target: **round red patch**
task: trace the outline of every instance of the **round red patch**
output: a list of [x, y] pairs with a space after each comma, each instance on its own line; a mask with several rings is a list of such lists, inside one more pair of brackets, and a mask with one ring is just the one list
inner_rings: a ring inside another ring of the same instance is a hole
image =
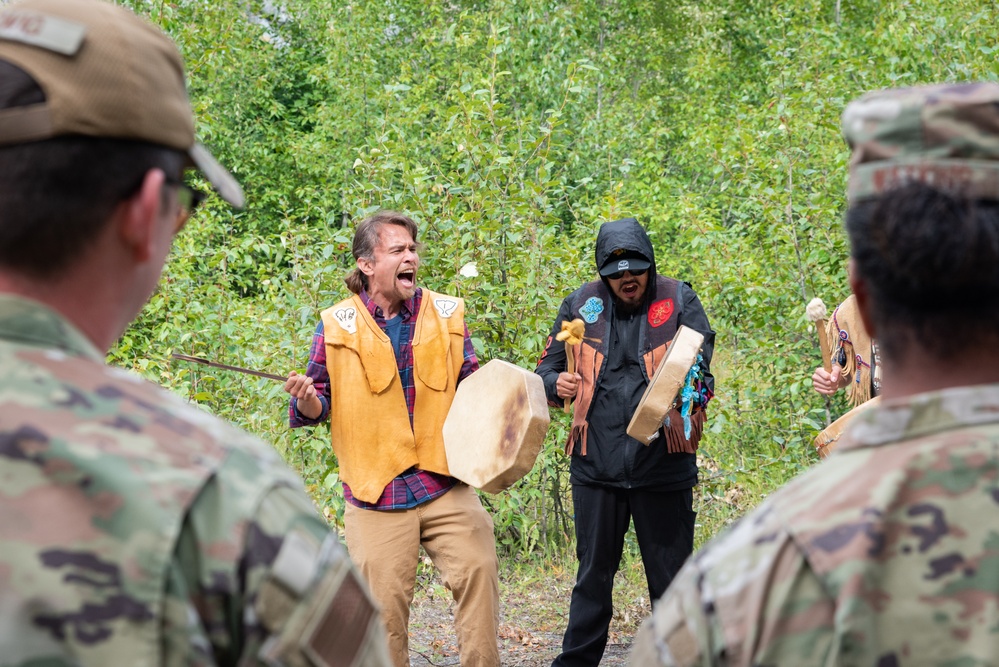
[[648, 313], [648, 322], [653, 328], [658, 327], [665, 323], [671, 316], [674, 310], [674, 304], [672, 299], [666, 299], [653, 303], [650, 307]]

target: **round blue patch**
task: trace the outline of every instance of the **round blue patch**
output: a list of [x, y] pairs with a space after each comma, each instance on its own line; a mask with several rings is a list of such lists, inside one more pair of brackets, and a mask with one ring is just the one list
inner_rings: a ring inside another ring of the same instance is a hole
[[590, 297], [579, 311], [586, 323], [592, 324], [596, 322], [604, 309], [604, 305], [602, 299], [595, 297]]

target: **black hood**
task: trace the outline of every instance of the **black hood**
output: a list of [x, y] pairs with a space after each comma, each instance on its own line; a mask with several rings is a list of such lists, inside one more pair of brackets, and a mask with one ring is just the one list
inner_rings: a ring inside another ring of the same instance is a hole
[[[603, 223], [599, 229], [595, 246], [595, 256], [597, 272], [604, 263], [614, 255], [615, 251], [623, 250], [628, 253], [636, 253], [648, 260], [651, 264], [646, 292], [646, 299], [655, 287], [657, 273], [653, 246], [645, 230], [635, 218], [626, 218]], [[609, 286], [606, 278], [601, 277], [604, 283]]]

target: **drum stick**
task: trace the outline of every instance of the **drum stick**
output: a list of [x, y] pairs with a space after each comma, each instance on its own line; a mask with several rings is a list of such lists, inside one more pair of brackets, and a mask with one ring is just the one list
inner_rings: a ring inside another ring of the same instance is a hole
[[[567, 371], [570, 375], [575, 373], [575, 363], [573, 351], [573, 346], [581, 344], [585, 333], [585, 325], [583, 321], [577, 318], [571, 321], [563, 321], [561, 325], [561, 331], [556, 335], [556, 339], [564, 343], [567, 365]], [[570, 410], [571, 398], [564, 398], [564, 412], [569, 414]]]
[[238, 372], [264, 378], [277, 380], [283, 382], [287, 380], [287, 377], [269, 373], [234, 366], [223, 364], [206, 359], [177, 353], [173, 353], [171, 356], [176, 359], [206, 365], [212, 367]]
[[827, 310], [825, 304], [820, 298], [816, 297], [810, 301], [806, 308], [806, 315], [815, 325], [822, 356], [823, 363], [823, 367], [827, 372], [831, 372], [832, 368], [831, 361], [831, 345], [827, 335]]
[[[806, 307], [806, 315], [815, 325], [821, 352], [824, 370], [828, 373], [832, 372], [831, 355], [831, 345], [827, 333], [827, 309], [824, 303], [819, 297], [812, 299]], [[831, 424], [831, 402], [829, 396], [824, 397], [827, 428]]]
[[[567, 361], [567, 371], [570, 375], [575, 373], [575, 367], [574, 354], [572, 346], [566, 344], [565, 348]], [[564, 411], [567, 415], [571, 410], [571, 399], [567, 397], [564, 400]]]

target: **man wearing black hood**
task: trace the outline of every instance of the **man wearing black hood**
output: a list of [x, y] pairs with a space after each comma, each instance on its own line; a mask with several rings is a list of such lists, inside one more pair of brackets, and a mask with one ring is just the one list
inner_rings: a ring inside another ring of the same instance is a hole
[[[633, 518], [652, 601], [660, 598], [692, 550], [695, 514], [692, 509], [692, 488], [697, 482], [696, 450], [706, 417], [704, 409], [714, 390], [709, 367], [715, 337], [699, 299], [689, 284], [657, 274], [653, 247], [644, 229], [633, 217], [602, 224], [597, 235], [595, 257], [600, 279], [583, 285], [564, 299], [536, 372], [543, 378], [548, 399], [555, 406], [567, 398], [574, 399], [572, 427], [565, 451], [571, 455], [571, 478], [579, 565], [561, 652], [552, 667], [598, 666], [606, 644], [611, 617], [613, 579], [620, 562], [625, 534]], [[687, 420], [674, 410], [658, 437], [646, 445], [628, 436], [625, 430], [670, 341], [681, 324], [704, 334], [692, 412]], [[585, 340], [574, 348], [577, 372], [568, 374], [564, 343], [555, 339], [563, 324], [578, 318], [585, 322]]]

